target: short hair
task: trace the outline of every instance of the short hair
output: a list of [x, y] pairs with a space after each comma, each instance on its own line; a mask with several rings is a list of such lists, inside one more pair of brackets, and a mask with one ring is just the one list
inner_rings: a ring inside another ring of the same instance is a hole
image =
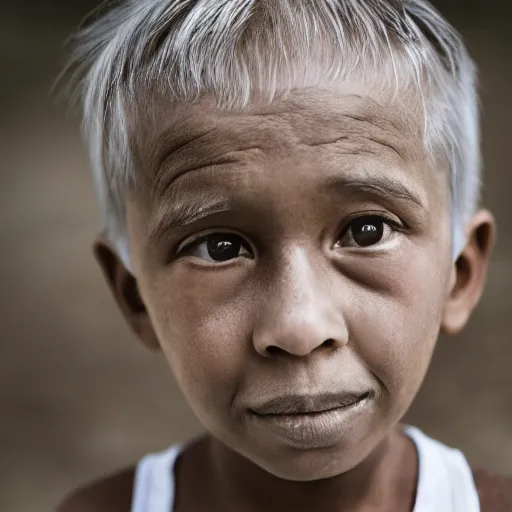
[[423, 105], [423, 137], [427, 154], [433, 158], [444, 157], [449, 165], [452, 250], [454, 259], [465, 245], [464, 224], [477, 208], [480, 185], [480, 144], [478, 99], [476, 89], [476, 68], [460, 36], [429, 2], [420, 0], [125, 0], [100, 13], [78, 30], [71, 40], [74, 48], [63, 75], [69, 79], [67, 92], [81, 107], [84, 133], [88, 146], [104, 231], [126, 266], [130, 266], [124, 200], [126, 191], [137, 184], [132, 137], [134, 108], [147, 100], [149, 91], [158, 91], [168, 100], [193, 103], [205, 95], [213, 97], [221, 108], [242, 109], [256, 99], [270, 103], [278, 96], [297, 88], [314, 86], [320, 82], [351, 79], [364, 80], [377, 70], [383, 86], [418, 93]]

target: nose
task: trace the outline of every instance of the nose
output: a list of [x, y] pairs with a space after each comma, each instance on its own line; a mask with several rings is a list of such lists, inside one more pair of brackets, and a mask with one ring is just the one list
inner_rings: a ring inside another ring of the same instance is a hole
[[286, 353], [297, 356], [307, 356], [315, 350], [321, 348], [333, 350], [347, 344], [349, 336], [341, 305], [336, 299], [332, 279], [324, 269], [316, 268], [311, 262], [305, 249], [295, 249], [288, 259], [282, 271], [276, 271], [268, 286], [261, 311], [253, 331], [253, 343], [257, 353], [265, 357]]

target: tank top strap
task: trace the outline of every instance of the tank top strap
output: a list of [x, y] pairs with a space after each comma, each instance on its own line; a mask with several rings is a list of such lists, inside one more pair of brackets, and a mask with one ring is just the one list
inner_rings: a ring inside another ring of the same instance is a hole
[[175, 444], [163, 452], [148, 454], [141, 459], [137, 466], [135, 474], [131, 512], [172, 512], [173, 510], [175, 495], [175, 482], [174, 467], [177, 459], [182, 450], [182, 444]]
[[419, 460], [419, 472], [416, 501], [414, 512], [480, 512], [479, 500], [471, 469], [464, 455], [458, 450], [449, 447], [425, 435], [422, 431], [415, 427], [407, 426], [404, 432], [412, 439], [416, 446]]

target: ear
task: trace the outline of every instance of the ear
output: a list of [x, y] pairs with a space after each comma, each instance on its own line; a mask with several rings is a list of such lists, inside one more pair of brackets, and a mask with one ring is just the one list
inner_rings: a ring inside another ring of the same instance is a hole
[[455, 334], [461, 331], [466, 325], [473, 310], [480, 300], [484, 288], [489, 262], [495, 242], [496, 232], [495, 222], [491, 213], [485, 210], [481, 210], [475, 214], [466, 226], [467, 244], [453, 266], [448, 299], [445, 306], [441, 327], [441, 331], [447, 334]]
[[144, 303], [140, 295], [136, 279], [126, 268], [119, 257], [116, 252], [111, 246], [104, 235], [100, 235], [95, 241], [93, 245], [94, 254], [102, 270], [111, 291], [123, 315], [139, 339], [149, 348], [153, 350], [158, 350], [160, 346]]

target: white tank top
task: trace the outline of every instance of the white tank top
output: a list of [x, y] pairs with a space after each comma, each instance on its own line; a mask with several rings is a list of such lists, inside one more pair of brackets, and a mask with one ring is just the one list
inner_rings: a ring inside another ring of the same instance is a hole
[[[404, 431], [415, 443], [419, 460], [419, 468], [416, 501], [413, 512], [480, 512], [479, 499], [470, 467], [462, 453], [428, 437], [417, 428], [408, 426]], [[145, 456], [138, 464], [135, 475], [134, 490], [131, 512], [172, 512], [174, 507], [175, 482], [174, 473], [174, 465], [184, 445], [176, 444], [162, 452]]]

